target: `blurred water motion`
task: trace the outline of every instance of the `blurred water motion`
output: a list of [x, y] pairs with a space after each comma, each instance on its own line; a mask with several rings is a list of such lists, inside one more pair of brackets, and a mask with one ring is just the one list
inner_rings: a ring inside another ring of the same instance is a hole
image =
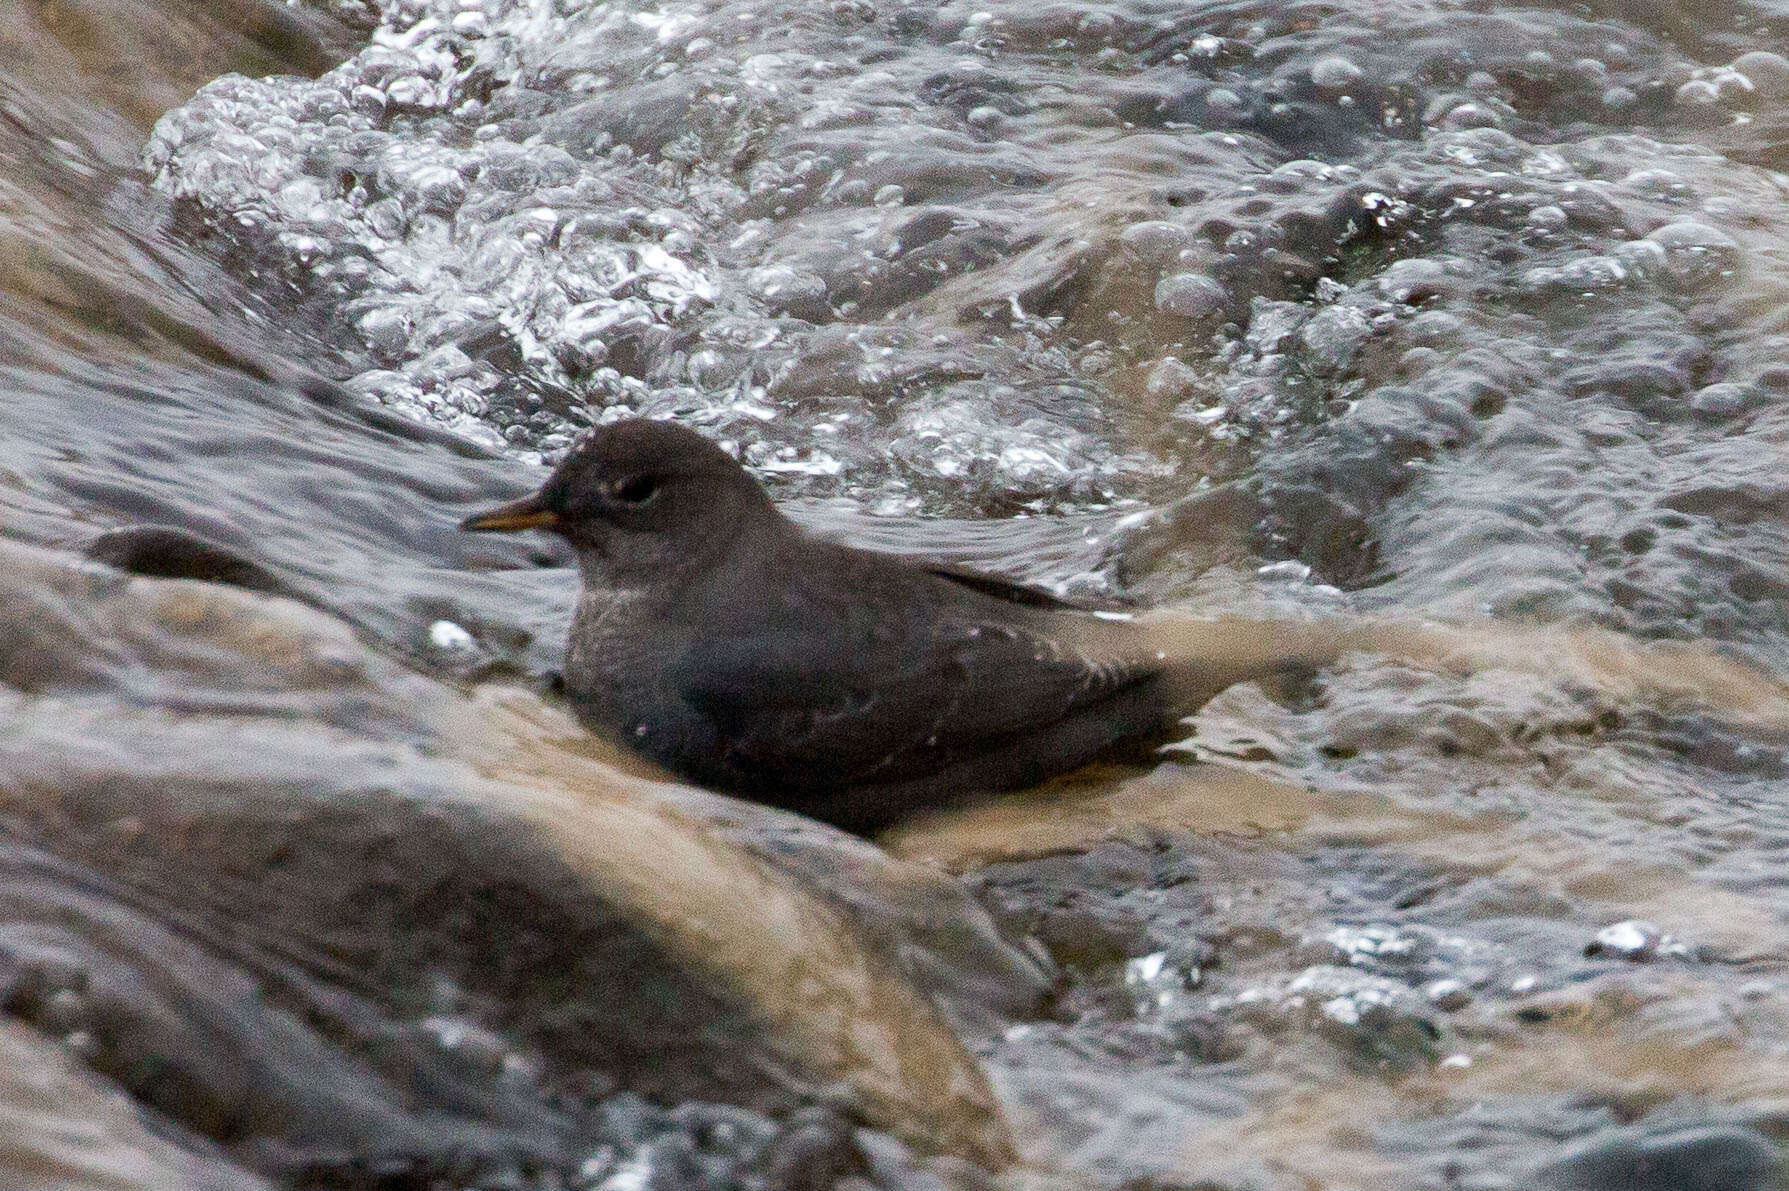
[[[1785, 1117], [1789, 568], [1783, 460], [1789, 50], [1772, 7], [1237, 3], [616, 3], [23, 4], [0, 21], [0, 797], [0, 1184], [32, 1188], [1427, 1188], [1779, 1188]], [[1150, 765], [1112, 765], [904, 826], [877, 845], [674, 785], [575, 728], [550, 693], [575, 579], [551, 543], [463, 538], [460, 516], [521, 492], [580, 427], [635, 411], [679, 418], [724, 441], [821, 531], [1139, 603], [1163, 653], [1201, 659], [1186, 736]]]

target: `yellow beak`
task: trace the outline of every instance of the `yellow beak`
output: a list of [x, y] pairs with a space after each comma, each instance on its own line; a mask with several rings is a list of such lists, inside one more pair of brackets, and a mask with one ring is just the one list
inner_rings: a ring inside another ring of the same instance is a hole
[[465, 531], [488, 532], [511, 532], [532, 529], [552, 530], [559, 524], [558, 515], [544, 506], [539, 493], [470, 516], [461, 522], [459, 528]]

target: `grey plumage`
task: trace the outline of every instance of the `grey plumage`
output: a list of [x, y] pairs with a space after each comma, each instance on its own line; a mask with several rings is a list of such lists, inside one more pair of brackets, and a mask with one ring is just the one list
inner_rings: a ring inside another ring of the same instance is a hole
[[1019, 788], [1078, 766], [1117, 742], [1155, 731], [1166, 714], [1157, 668], [1125, 650], [1125, 625], [1108, 623], [1039, 591], [997, 578], [846, 547], [809, 536], [778, 512], [744, 468], [699, 435], [666, 423], [636, 420], [603, 427], [579, 443], [537, 495], [465, 521], [465, 529], [545, 528], [564, 536], [578, 552], [584, 585], [563, 666], [566, 692], [582, 719], [699, 784], [808, 813], [860, 832], [882, 826], [916, 809], [977, 791]]

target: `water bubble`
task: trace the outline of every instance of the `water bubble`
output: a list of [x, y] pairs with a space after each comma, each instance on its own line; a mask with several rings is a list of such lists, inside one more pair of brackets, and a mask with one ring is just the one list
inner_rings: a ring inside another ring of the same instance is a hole
[[1227, 295], [1223, 287], [1210, 277], [1195, 273], [1177, 273], [1164, 278], [1157, 285], [1154, 297], [1156, 308], [1164, 313], [1187, 318], [1208, 320], [1222, 314], [1227, 303]]
[[1415, 347], [1405, 352], [1400, 356], [1398, 366], [1401, 373], [1408, 377], [1418, 376], [1441, 363], [1443, 358], [1440, 352], [1428, 347]]
[[785, 264], [770, 264], [750, 271], [746, 279], [748, 289], [762, 300], [769, 309], [794, 311], [823, 307], [826, 293], [825, 280], [814, 274], [797, 270]]
[[[1282, 560], [1277, 562], [1266, 564], [1256, 568], [1256, 575], [1265, 582], [1284, 583], [1304, 583], [1310, 580], [1313, 571], [1308, 565], [1296, 560]], [[1338, 949], [1347, 950], [1333, 935], [1330, 940]]]
[[1429, 1002], [1438, 1008], [1450, 1012], [1463, 1008], [1471, 1002], [1472, 994], [1463, 981], [1452, 978], [1444, 978], [1432, 981], [1423, 987], [1422, 992]]
[[1665, 937], [1658, 926], [1650, 922], [1639, 920], [1627, 920], [1605, 927], [1598, 931], [1593, 942], [1585, 948], [1588, 955], [1605, 955], [1637, 962], [1652, 958]]
[[443, 653], [454, 654], [466, 654], [476, 652], [478, 648], [476, 640], [472, 633], [457, 623], [450, 620], [440, 619], [431, 623], [428, 629], [428, 639], [432, 648]]
[[1736, 57], [1731, 68], [1749, 80], [1758, 95], [1769, 100], [1789, 96], [1789, 58], [1771, 51], [1752, 51]]
[[1092, 11], [1082, 15], [1077, 22], [1077, 32], [1083, 37], [1091, 39], [1103, 39], [1111, 36], [1117, 30], [1117, 19], [1110, 12]]
[[1451, 342], [1461, 338], [1467, 333], [1466, 325], [1462, 317], [1445, 310], [1424, 310], [1406, 323], [1404, 328], [1406, 339], [1415, 344]]
[[1364, 74], [1362, 68], [1348, 58], [1339, 55], [1322, 58], [1311, 66], [1310, 75], [1312, 83], [1321, 88], [1332, 90], [1342, 89], [1358, 81]]
[[1753, 95], [1755, 89], [1751, 80], [1743, 74], [1730, 69], [1716, 71], [1710, 79], [1715, 88], [1718, 102], [1730, 107], [1743, 103]]
[[479, 37], [486, 35], [489, 31], [488, 17], [481, 11], [474, 9], [456, 13], [449, 24], [454, 32], [462, 36]]
[[1732, 274], [1741, 264], [1740, 246], [1736, 240], [1719, 230], [1699, 221], [1685, 220], [1668, 224], [1649, 234], [1646, 241], [1663, 249], [1663, 272], [1679, 289], [1690, 290], [1700, 289]]
[[1242, 97], [1235, 91], [1229, 88], [1219, 87], [1207, 92], [1204, 97], [1204, 102], [1208, 110], [1217, 118], [1234, 117], [1245, 111], [1246, 104]]
[[368, 347], [378, 358], [389, 361], [397, 361], [409, 344], [412, 327], [408, 309], [400, 306], [375, 306], [360, 317], [356, 325]]
[[1534, 208], [1529, 212], [1526, 222], [1531, 227], [1550, 232], [1556, 232], [1564, 229], [1568, 222], [1568, 215], [1562, 207], [1552, 204], [1546, 204]]
[[1168, 356], [1159, 361], [1150, 369], [1145, 385], [1146, 392], [1154, 399], [1165, 402], [1177, 402], [1184, 399], [1199, 387], [1199, 374], [1176, 357]]
[[1751, 386], [1729, 382], [1719, 382], [1704, 387], [1691, 397], [1690, 407], [1698, 416], [1710, 419], [1729, 417], [1742, 413], [1757, 403], [1760, 395]]
[[1129, 225], [1118, 237], [1122, 246], [1144, 263], [1162, 265], [1176, 260], [1181, 252], [1194, 242], [1194, 237], [1190, 230], [1178, 224], [1159, 220], [1148, 220]]
[[91, 1011], [87, 996], [83, 993], [71, 988], [64, 987], [56, 990], [41, 1003], [34, 1024], [44, 1031], [54, 1034], [65, 1034], [88, 1025]]
[[1493, 128], [1501, 126], [1502, 118], [1489, 104], [1475, 102], [1457, 104], [1449, 110], [1442, 119], [1441, 126], [1452, 129]]
[[1682, 106], [1693, 108], [1716, 106], [1720, 101], [1721, 97], [1715, 84], [1707, 79], [1692, 79], [1678, 87], [1674, 94], [1675, 102]]

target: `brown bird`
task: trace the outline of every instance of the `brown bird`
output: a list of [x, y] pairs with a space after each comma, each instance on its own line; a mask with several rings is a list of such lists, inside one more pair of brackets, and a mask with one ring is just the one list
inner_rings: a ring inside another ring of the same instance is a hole
[[1116, 743], [1152, 734], [1165, 724], [1168, 700], [1155, 654], [1139, 649], [1129, 626], [1004, 579], [840, 545], [810, 536], [777, 510], [759, 484], [727, 453], [692, 431], [661, 421], [629, 420], [602, 427], [579, 442], [535, 495], [467, 518], [460, 528], [479, 531], [547, 530], [565, 538], [575, 550], [584, 581], [563, 664], [565, 689], [582, 720], [699, 785], [802, 812], [860, 833], [969, 793], [1022, 788], [1080, 766]]

